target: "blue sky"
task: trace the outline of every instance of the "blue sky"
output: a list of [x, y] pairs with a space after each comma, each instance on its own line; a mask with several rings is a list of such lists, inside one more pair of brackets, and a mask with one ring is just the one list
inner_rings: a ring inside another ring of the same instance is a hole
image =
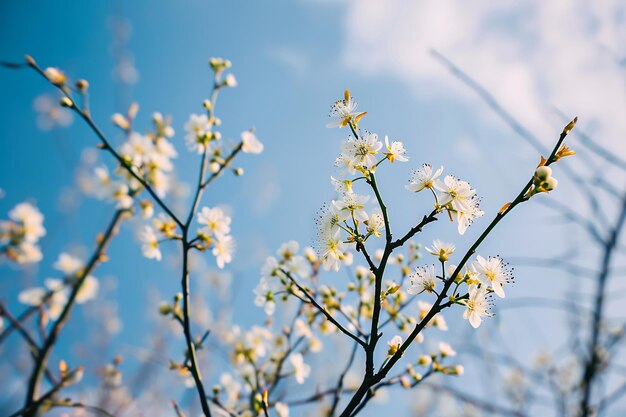
[[[546, 108], [554, 105], [569, 114], [587, 113], [582, 126], [600, 137], [600, 141], [624, 154], [624, 143], [616, 141], [616, 132], [623, 132], [624, 89], [619, 69], [591, 65], [615, 46], [609, 41], [623, 34], [623, 8], [618, 4], [589, 10], [589, 21], [559, 37], [546, 28], [551, 13], [559, 14], [558, 6], [517, 5], [507, 10], [481, 2], [471, 11], [447, 1], [438, 6], [426, 1], [415, 8], [397, 3], [318, 1], [211, 1], [93, 2], [38, 2], [25, 0], [0, 4], [0, 59], [19, 62], [27, 52], [42, 66], [59, 66], [72, 77], [89, 79], [93, 117], [109, 137], [120, 139], [109, 121], [112, 113], [125, 111], [131, 100], [140, 103], [138, 127], [147, 129], [152, 111], [172, 115], [179, 154], [178, 173], [183, 180], [195, 179], [196, 158], [184, 150], [182, 126], [190, 113], [202, 111], [201, 102], [209, 95], [209, 56], [230, 58], [239, 86], [220, 95], [217, 112], [223, 121], [222, 134], [233, 139], [252, 125], [266, 147], [262, 157], [243, 156], [239, 162], [247, 174], [240, 178], [228, 176], [206, 195], [205, 205], [225, 204], [233, 213], [233, 233], [238, 242], [238, 257], [230, 269], [237, 286], [237, 313], [243, 322], [255, 322], [258, 311], [249, 309], [258, 269], [264, 257], [283, 242], [294, 238], [304, 245], [313, 244], [315, 212], [333, 196], [328, 177], [336, 173], [332, 163], [347, 132], [325, 128], [329, 106], [348, 87], [368, 114], [362, 123], [366, 128], [405, 142], [412, 161], [380, 175], [396, 230], [406, 230], [428, 210], [430, 202], [404, 192], [409, 170], [425, 162], [442, 165], [477, 188], [487, 215], [461, 239], [454, 225], [441, 221], [436, 232], [424, 233], [423, 244], [436, 237], [452, 241], [465, 249], [500, 206], [516, 194], [536, 164], [538, 155], [427, 53], [434, 46], [487, 85], [506, 107], [549, 146], [565, 123]], [[35, 127], [34, 98], [52, 89], [31, 71], [1, 70], [0, 186], [5, 192], [0, 207], [3, 216], [17, 201], [34, 199], [46, 217], [45, 257], [39, 269], [26, 272], [0, 265], [0, 290], [11, 306], [18, 290], [52, 274], [51, 264], [60, 251], [81, 248], [84, 254], [96, 233], [102, 229], [112, 207], [87, 198], [70, 210], [59, 209], [59, 193], [73, 187], [82, 149], [97, 143], [89, 130], [76, 119], [70, 128], [43, 132]], [[176, 272], [141, 258], [132, 227], [127, 226], [110, 250], [111, 261], [98, 270], [97, 277], [116, 276], [118, 286], [112, 293], [125, 326], [117, 342], [139, 346], [145, 336], [143, 322], [130, 319], [143, 312], [149, 287], [165, 298], [178, 289]], [[552, 254], [579, 243], [576, 236], [561, 240], [563, 227], [551, 225], [544, 209], [537, 205], [523, 208], [497, 230], [484, 247], [484, 252], [503, 255]], [[126, 49], [131, 52], [140, 78], [132, 87], [122, 87], [113, 78], [111, 20], [125, 18], [133, 25]], [[551, 345], [550, 334], [516, 332], [519, 319], [501, 323], [510, 343], [534, 352], [537, 340]], [[520, 268], [513, 296], [532, 293], [537, 284], [536, 269]], [[71, 343], [80, 333], [83, 320], [79, 316], [62, 343]], [[587, 37], [593, 40], [569, 54], [561, 54], [564, 46]], [[567, 86], [582, 80], [586, 101], [573, 94]], [[560, 200], [577, 198], [567, 185], [552, 196]], [[548, 288], [558, 292], [563, 285], [553, 276]], [[437, 24], [443, 18], [447, 26], [458, 27], [460, 35]], [[552, 24], [565, 31], [568, 22], [559, 19]], [[561, 66], [563, 60], [572, 59], [571, 69]], [[545, 57], [555, 55], [555, 61], [544, 65]]]

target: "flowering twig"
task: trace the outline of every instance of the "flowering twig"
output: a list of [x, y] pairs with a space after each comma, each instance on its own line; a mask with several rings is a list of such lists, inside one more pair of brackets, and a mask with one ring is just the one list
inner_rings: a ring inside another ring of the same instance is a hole
[[332, 323], [339, 330], [346, 335], [352, 339], [360, 345], [365, 349], [367, 345], [364, 341], [354, 334], [347, 329], [342, 325], [330, 314], [326, 308], [322, 307], [312, 295], [294, 279], [292, 275], [284, 270], [280, 270], [305, 296], [310, 303]]
[[[512, 202], [507, 204], [495, 217], [466, 253], [454, 271], [447, 280], [436, 301], [430, 310], [425, 316], [415, 327], [411, 333], [379, 372], [375, 373], [368, 367], [373, 366], [373, 351], [369, 351], [372, 341], [368, 346], [368, 359], [366, 363], [366, 374], [360, 386], [342, 413], [340, 417], [352, 417], [362, 402], [367, 402], [369, 398], [365, 398], [371, 387], [383, 380], [387, 374], [399, 360], [418, 335], [437, 313], [457, 302], [458, 298], [445, 302], [448, 291], [453, 284], [456, 276], [460, 273], [476, 250], [501, 220], [519, 204], [529, 199], [528, 192], [533, 187], [534, 176], [527, 183]], [[557, 142], [549, 156], [545, 161], [544, 165], [549, 166], [556, 160], [556, 156], [565, 138], [576, 122], [576, 118], [564, 128]], [[386, 249], [378, 269], [379, 273], [384, 270], [384, 263], [389, 255], [388, 249]], [[377, 329], [377, 324], [372, 320], [372, 329]], [[373, 332], [370, 340], [375, 340], [376, 336]]]

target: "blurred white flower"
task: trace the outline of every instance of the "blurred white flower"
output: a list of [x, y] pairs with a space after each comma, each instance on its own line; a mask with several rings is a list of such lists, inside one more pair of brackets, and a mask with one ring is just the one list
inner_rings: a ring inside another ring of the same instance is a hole
[[291, 364], [293, 368], [294, 376], [298, 384], [303, 384], [305, 379], [310, 375], [311, 368], [308, 364], [304, 363], [303, 355], [299, 353], [292, 353], [289, 358]]
[[37, 125], [40, 130], [48, 131], [56, 126], [67, 127], [71, 125], [73, 121], [73, 113], [68, 109], [60, 106], [58, 100], [53, 99], [51, 96], [44, 94], [35, 98], [33, 105], [34, 108], [37, 112]]
[[205, 141], [204, 137], [211, 131], [212, 126], [207, 115], [203, 115], [191, 114], [187, 122], [185, 123], [184, 128], [187, 133], [185, 139], [187, 146], [190, 151], [194, 151], [201, 155], [204, 152], [205, 148]]
[[263, 152], [264, 146], [262, 142], [260, 142], [254, 133], [250, 131], [245, 131], [241, 134], [242, 146], [242, 151], [246, 153], [259, 154]]
[[235, 249], [235, 244], [234, 239], [230, 236], [224, 236], [218, 235], [212, 252], [216, 259], [217, 266], [222, 269], [226, 263], [230, 263]]
[[153, 228], [149, 226], [145, 226], [139, 233], [139, 238], [142, 244], [142, 252], [143, 256], [149, 259], [155, 259], [160, 262], [162, 255], [159, 246], [158, 238]]
[[224, 236], [230, 232], [230, 228], [231, 218], [225, 214], [221, 208], [217, 207], [214, 208], [204, 207], [198, 214], [198, 223], [205, 226], [199, 231], [208, 236], [214, 235], [217, 236]]

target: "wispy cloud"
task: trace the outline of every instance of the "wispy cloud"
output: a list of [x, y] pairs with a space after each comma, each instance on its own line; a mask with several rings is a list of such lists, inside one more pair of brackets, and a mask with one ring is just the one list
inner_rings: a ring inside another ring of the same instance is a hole
[[[390, 74], [419, 89], [420, 94], [463, 93], [466, 99], [474, 100], [475, 94], [462, 87], [429, 52], [436, 49], [451, 59], [486, 88], [513, 114], [548, 143], [562, 118], [553, 109], [559, 109], [569, 116], [580, 115], [583, 127], [592, 132], [596, 140], [606, 145], [622, 143], [626, 128], [626, 42], [626, 3], [618, 0], [591, 2], [577, 0], [497, 2], [483, 0], [470, 2], [448, 0], [409, 2], [398, 0], [360, 0], [349, 2], [346, 10], [343, 58], [346, 65], [365, 74]], [[622, 153], [626, 154], [626, 146], [622, 145]]]

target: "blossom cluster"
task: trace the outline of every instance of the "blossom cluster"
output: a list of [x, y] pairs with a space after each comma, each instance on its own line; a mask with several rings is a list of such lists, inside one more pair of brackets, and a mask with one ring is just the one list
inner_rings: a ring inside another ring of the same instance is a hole
[[9, 220], [0, 221], [0, 253], [4, 254], [10, 259], [18, 263], [26, 264], [39, 262], [43, 256], [41, 250], [37, 244], [40, 239], [46, 234], [46, 230], [43, 225], [44, 216], [35, 206], [27, 202], [22, 202], [9, 211]]
[[85, 265], [80, 259], [67, 253], [61, 253], [54, 265], [54, 268], [63, 274], [62, 278], [45, 278], [43, 287], [34, 287], [23, 290], [18, 296], [18, 300], [23, 304], [41, 307], [46, 313], [45, 318], [56, 321], [67, 304], [70, 293], [76, 285], [80, 284], [76, 293], [76, 303], [82, 304], [95, 298], [99, 288], [99, 281], [92, 275], [83, 276]]

